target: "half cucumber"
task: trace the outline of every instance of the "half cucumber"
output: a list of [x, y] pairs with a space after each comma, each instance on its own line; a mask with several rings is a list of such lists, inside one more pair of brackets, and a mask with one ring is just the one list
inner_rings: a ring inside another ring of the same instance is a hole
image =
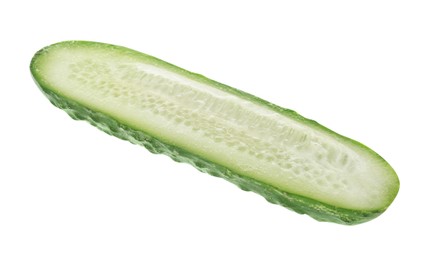
[[244, 190], [253, 191], [262, 195], [270, 202], [282, 205], [299, 213], [304, 213], [318, 220], [347, 224], [356, 224], [370, 220], [384, 212], [394, 199], [399, 189], [398, 177], [388, 163], [368, 147], [334, 132], [290, 110], [282, 108], [249, 94], [185, 70], [148, 55], [123, 47], [101, 43], [81, 41], [67, 41], [48, 46], [36, 53], [31, 62], [31, 72], [38, 86], [54, 105], [64, 110], [74, 119], [85, 120], [109, 134], [144, 146], [153, 153], [163, 153], [177, 161], [190, 163], [202, 172], [221, 177], [237, 185]]

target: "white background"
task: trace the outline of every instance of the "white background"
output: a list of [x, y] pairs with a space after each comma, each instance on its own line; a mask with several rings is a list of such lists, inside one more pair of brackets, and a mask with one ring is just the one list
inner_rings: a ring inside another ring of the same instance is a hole
[[[428, 240], [429, 226], [428, 127], [429, 45], [429, 7], [426, 1], [127, 1], [3, 1], [0, 5], [1, 50], [0, 142], [0, 259], [316, 259], [428, 259]], [[342, 134], [362, 142], [381, 154], [396, 170], [401, 181], [401, 189], [395, 201], [383, 215], [372, 221], [355, 227], [320, 222], [269, 203], [256, 194], [244, 192], [224, 180], [201, 173], [188, 165], [175, 163], [166, 156], [151, 154], [143, 148], [106, 135], [88, 124], [70, 119], [65, 113], [51, 105], [32, 81], [28, 67], [32, 55], [42, 47], [60, 41], [73, 39], [99, 41], [126, 46], [152, 55], [299, 112]]]

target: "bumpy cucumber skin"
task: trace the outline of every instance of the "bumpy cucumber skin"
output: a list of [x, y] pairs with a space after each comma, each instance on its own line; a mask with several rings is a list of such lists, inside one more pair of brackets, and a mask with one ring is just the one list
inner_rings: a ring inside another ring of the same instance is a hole
[[[51, 47], [64, 44], [99, 45], [104, 45], [114, 49], [119, 48], [127, 54], [141, 55], [155, 63], [196, 80], [209, 84], [221, 89], [269, 107], [274, 110], [303, 123], [322, 130], [336, 136], [344, 141], [360, 146], [376, 156], [390, 168], [394, 175], [393, 170], [380, 156], [364, 145], [334, 132], [312, 120], [303, 117], [294, 111], [282, 108], [252, 95], [211, 80], [201, 75], [189, 72], [151, 56], [123, 47], [94, 42], [78, 41], [70, 41], [68, 42], [61, 42], [47, 47], [36, 53], [31, 62], [30, 69], [36, 83], [52, 104], [68, 113], [74, 120], [84, 120], [108, 134], [145, 147], [152, 153], [169, 155], [174, 161], [189, 163], [202, 172], [208, 173], [213, 176], [220, 177], [236, 185], [246, 191], [252, 191], [261, 195], [269, 202], [281, 205], [298, 213], [307, 215], [319, 221], [331, 222], [348, 225], [353, 225], [369, 221], [383, 213], [390, 204], [384, 208], [370, 211], [356, 210], [341, 208], [302, 196], [284, 191], [262, 182], [235, 172], [223, 166], [191, 153], [173, 145], [163, 142], [141, 130], [135, 129], [122, 123], [106, 114], [93, 110], [54, 91], [47, 85], [37, 72], [36, 59]], [[391, 203], [399, 189], [399, 181], [397, 178], [397, 186], [392, 192]]]

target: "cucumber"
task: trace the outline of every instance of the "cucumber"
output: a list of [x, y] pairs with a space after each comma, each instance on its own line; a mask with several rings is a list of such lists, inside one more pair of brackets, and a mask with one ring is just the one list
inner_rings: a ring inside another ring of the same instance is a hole
[[272, 203], [279, 204], [302, 214], [306, 214], [317, 220], [351, 225], [371, 220], [385, 211], [397, 195], [399, 188], [399, 179], [390, 165], [376, 153], [362, 144], [333, 132], [314, 121], [305, 118], [291, 110], [282, 108], [252, 95], [190, 72], [151, 56], [123, 47], [102, 43], [82, 41], [67, 41], [54, 44], [38, 51], [31, 61], [30, 70], [36, 83], [52, 104], [65, 111], [74, 119], [88, 121], [106, 133], [145, 147], [151, 152], [166, 154], [176, 161], [189, 163], [201, 171], [226, 179], [244, 190], [258, 193]]

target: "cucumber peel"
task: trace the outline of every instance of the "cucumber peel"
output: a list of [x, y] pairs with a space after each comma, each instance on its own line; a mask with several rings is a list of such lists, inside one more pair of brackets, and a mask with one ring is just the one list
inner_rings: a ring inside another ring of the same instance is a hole
[[383, 213], [393, 201], [399, 191], [399, 179], [390, 165], [376, 153], [362, 144], [334, 132], [312, 120], [307, 119], [291, 110], [282, 108], [249, 94], [188, 71], [148, 55], [123, 47], [103, 43], [80, 41], [67, 41], [48, 46], [36, 53], [31, 62], [30, 69], [36, 83], [52, 104], [65, 111], [74, 119], [87, 121], [107, 133], [136, 144], [142, 145], [152, 152], [166, 154], [176, 161], [189, 163], [201, 171], [226, 179], [244, 190], [256, 192], [272, 202], [319, 220], [351, 225], [368, 221]]

